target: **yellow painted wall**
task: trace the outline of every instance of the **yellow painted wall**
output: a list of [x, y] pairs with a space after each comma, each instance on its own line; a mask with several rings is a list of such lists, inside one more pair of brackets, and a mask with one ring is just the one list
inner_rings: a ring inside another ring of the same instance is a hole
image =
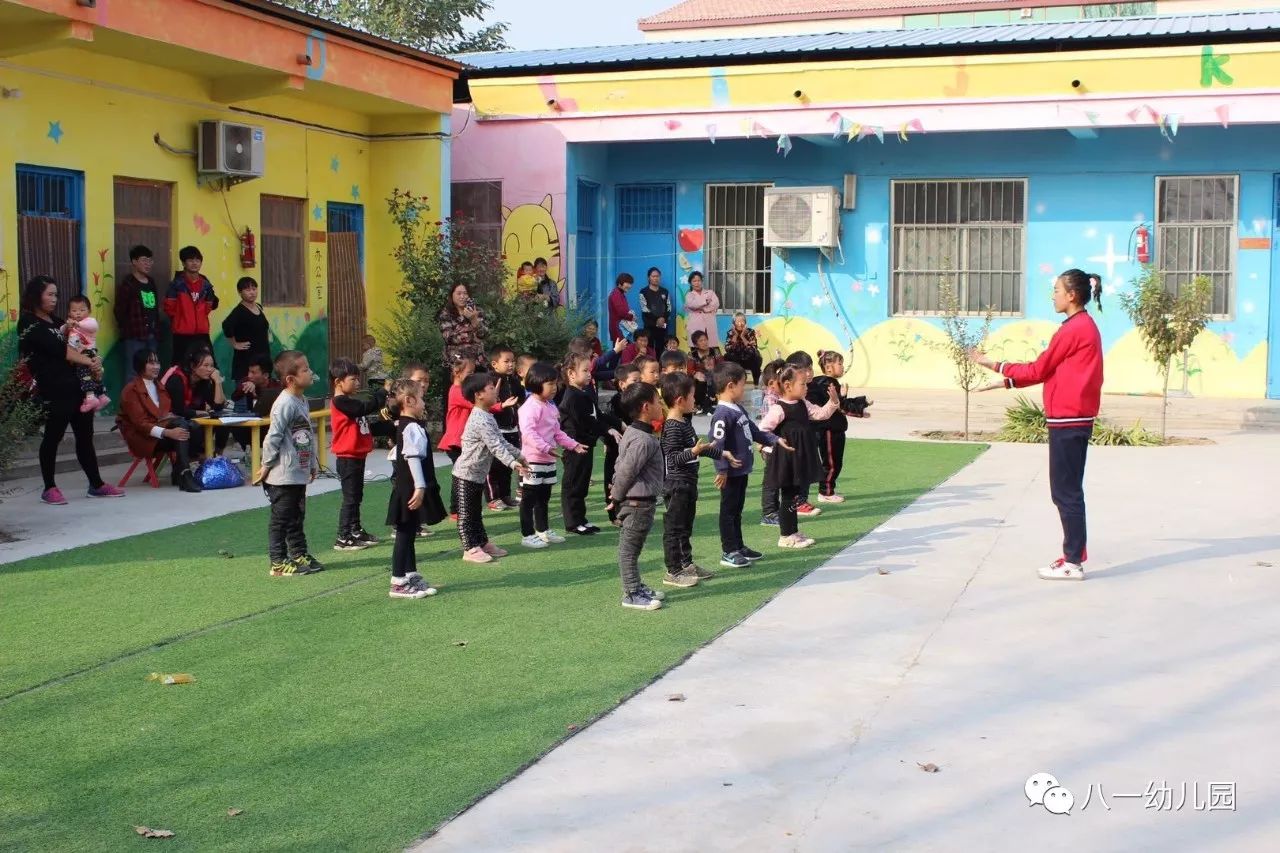
[[[172, 279], [180, 246], [196, 244], [205, 256], [204, 272], [212, 281], [223, 304], [210, 322], [216, 340], [223, 317], [238, 301], [234, 282], [242, 275], [261, 276], [260, 195], [267, 194], [306, 198], [307, 229], [324, 231], [326, 201], [364, 204], [366, 304], [371, 328], [390, 317], [401, 282], [390, 253], [397, 239], [384, 202], [394, 185], [439, 199], [442, 142], [432, 139], [371, 141], [369, 117], [306, 101], [305, 96], [261, 98], [241, 106], [282, 118], [248, 115], [208, 101], [206, 80], [129, 61], [64, 49], [0, 63], [0, 85], [22, 95], [0, 99], [0, 292], [5, 300], [5, 331], [11, 331], [20, 296], [14, 168], [16, 163], [83, 171], [85, 195], [85, 293], [114, 299], [113, 284], [102, 277], [115, 271], [113, 180], [118, 175], [173, 183], [173, 258], [157, 258], [153, 275], [162, 286]], [[232, 187], [226, 194], [197, 186], [195, 158], [168, 153], [152, 142], [155, 133], [174, 148], [195, 149], [198, 120], [219, 119], [262, 126], [266, 131], [267, 157], [264, 177]], [[265, 287], [261, 295], [274, 333], [286, 347], [303, 340], [314, 356], [328, 360], [315, 344], [327, 336], [327, 245], [308, 243], [306, 303], [282, 306]], [[247, 226], [258, 236], [258, 268], [241, 270], [237, 234]], [[94, 309], [103, 330], [98, 347], [107, 354], [116, 338], [110, 305]], [[440, 116], [425, 116], [399, 131], [438, 132]], [[62, 137], [51, 138], [51, 122], [56, 122]]]

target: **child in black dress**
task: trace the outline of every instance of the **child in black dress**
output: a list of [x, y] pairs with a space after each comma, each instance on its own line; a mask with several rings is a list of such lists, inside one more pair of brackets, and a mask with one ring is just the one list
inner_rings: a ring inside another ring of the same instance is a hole
[[780, 533], [779, 548], [808, 548], [816, 541], [799, 532], [797, 517], [797, 498], [821, 477], [821, 467], [813, 421], [828, 419], [839, 410], [839, 400], [833, 388], [828, 404], [822, 407], [814, 406], [805, 399], [808, 376], [804, 368], [788, 365], [777, 373], [780, 396], [760, 421], [760, 429], [775, 434], [793, 448], [793, 452], [773, 454], [774, 479], [780, 491], [778, 512]]
[[420, 422], [423, 415], [423, 389], [418, 383], [404, 379], [393, 382], [388, 408], [396, 423], [395, 459], [393, 469], [393, 487], [389, 503], [386, 523], [395, 529], [390, 596], [396, 598], [420, 598], [436, 594], [436, 590], [428, 584], [418, 572], [416, 565], [415, 541], [422, 525], [440, 523], [446, 515], [436, 480], [429, 437]]
[[836, 484], [842, 470], [849, 417], [870, 417], [866, 409], [870, 403], [864, 395], [851, 399], [846, 396], [847, 388], [842, 388], [839, 381], [844, 375], [844, 356], [836, 351], [818, 351], [818, 363], [821, 373], [809, 380], [806, 400], [815, 405], [825, 405], [834, 389], [840, 402], [840, 409], [827, 421], [814, 421], [822, 467], [822, 473], [817, 500], [821, 503], [842, 503], [846, 499], [836, 491]]

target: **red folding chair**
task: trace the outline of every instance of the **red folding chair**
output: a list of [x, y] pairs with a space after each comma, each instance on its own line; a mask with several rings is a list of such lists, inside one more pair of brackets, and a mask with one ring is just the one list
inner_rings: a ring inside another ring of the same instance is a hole
[[139, 464], [145, 464], [146, 474], [143, 480], [153, 488], [159, 488], [158, 469], [165, 459], [169, 457], [169, 453], [163, 453], [158, 456], [141, 458], [132, 456], [132, 463], [117, 486], [121, 488], [126, 487]]

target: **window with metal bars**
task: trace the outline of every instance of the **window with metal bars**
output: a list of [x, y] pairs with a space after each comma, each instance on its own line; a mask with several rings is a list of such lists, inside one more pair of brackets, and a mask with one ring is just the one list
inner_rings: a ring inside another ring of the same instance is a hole
[[705, 276], [707, 285], [718, 295], [722, 312], [731, 313], [738, 312], [768, 314], [771, 310], [771, 252], [764, 244], [764, 190], [773, 184], [708, 184], [706, 190]]
[[670, 234], [673, 228], [674, 212], [674, 187], [670, 185], [629, 185], [617, 187], [617, 200], [618, 232], [623, 233], [653, 233]]
[[[463, 181], [451, 183], [451, 217], [454, 221], [460, 237], [491, 249], [497, 253], [503, 252], [502, 239], [503, 220], [502, 211], [502, 181]], [[508, 259], [518, 264], [522, 259]]]
[[306, 281], [306, 260], [305, 199], [263, 195], [260, 200], [262, 245], [261, 282], [263, 303], [275, 306], [304, 306], [307, 300]]
[[84, 177], [82, 172], [37, 166], [19, 165], [15, 169], [18, 222], [18, 280], [24, 282], [38, 275], [51, 275], [59, 286], [59, 299], [56, 311], [58, 316], [65, 316], [69, 298], [84, 292]]
[[1219, 318], [1231, 315], [1237, 215], [1238, 175], [1157, 177], [1156, 266], [1163, 273], [1165, 286], [1175, 294], [1199, 276], [1206, 276], [1213, 285], [1211, 313]]
[[996, 179], [992, 180], [920, 180], [892, 181], [891, 190], [893, 313], [899, 315], [924, 315], [941, 313], [941, 285], [953, 281], [964, 313], [1020, 316], [1024, 309], [1024, 259], [1026, 179]]

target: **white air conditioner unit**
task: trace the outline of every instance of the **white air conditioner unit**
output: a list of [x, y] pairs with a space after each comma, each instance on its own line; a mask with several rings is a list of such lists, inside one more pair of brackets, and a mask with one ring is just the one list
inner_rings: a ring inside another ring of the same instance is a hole
[[198, 172], [205, 176], [224, 176], [243, 179], [261, 177], [264, 171], [265, 157], [265, 133], [263, 128], [229, 122], [209, 120], [199, 122], [198, 145]]
[[838, 245], [840, 194], [836, 188], [827, 186], [773, 187], [765, 189], [764, 246], [772, 248], [814, 248], [829, 249]]

